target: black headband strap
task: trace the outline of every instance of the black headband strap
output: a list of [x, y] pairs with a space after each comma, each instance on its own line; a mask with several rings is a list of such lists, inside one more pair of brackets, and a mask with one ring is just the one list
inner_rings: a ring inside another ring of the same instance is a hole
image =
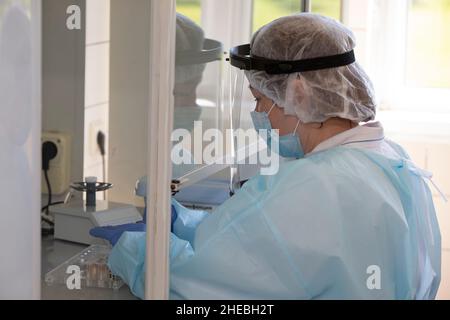
[[352, 50], [343, 54], [293, 61], [271, 60], [251, 55], [250, 45], [244, 45], [232, 49], [230, 55], [230, 61], [233, 66], [245, 70], [255, 70], [264, 71], [270, 74], [287, 74], [299, 72], [303, 72], [335, 68], [352, 64], [356, 61], [354, 51]]
[[223, 47], [221, 42], [211, 39], [205, 39], [204, 42], [203, 49], [199, 51], [192, 50], [190, 51], [180, 51], [176, 53], [176, 66], [186, 66], [200, 64], [204, 64], [215, 61], [222, 60], [223, 52]]

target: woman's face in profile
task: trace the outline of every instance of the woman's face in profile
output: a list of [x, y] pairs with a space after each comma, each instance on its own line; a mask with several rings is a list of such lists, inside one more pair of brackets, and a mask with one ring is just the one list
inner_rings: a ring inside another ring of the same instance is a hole
[[256, 103], [255, 111], [260, 112], [265, 112], [269, 114], [269, 118], [273, 129], [279, 130], [279, 135], [282, 136], [287, 135], [293, 133], [297, 125], [298, 121], [297, 117], [289, 115], [285, 115], [283, 109], [278, 106], [273, 107], [274, 104], [272, 100], [271, 100], [254, 88], [250, 87], [250, 89], [255, 99]]

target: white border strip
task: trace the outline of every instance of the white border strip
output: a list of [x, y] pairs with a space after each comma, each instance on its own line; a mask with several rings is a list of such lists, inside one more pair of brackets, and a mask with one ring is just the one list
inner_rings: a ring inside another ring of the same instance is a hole
[[173, 126], [173, 97], [175, 58], [176, 4], [175, 0], [151, 0], [150, 43], [150, 103], [148, 115], [149, 130], [148, 141], [148, 168], [147, 239], [145, 299], [160, 300], [169, 298], [169, 275], [170, 196], [171, 166], [170, 155], [171, 147], [170, 138]]

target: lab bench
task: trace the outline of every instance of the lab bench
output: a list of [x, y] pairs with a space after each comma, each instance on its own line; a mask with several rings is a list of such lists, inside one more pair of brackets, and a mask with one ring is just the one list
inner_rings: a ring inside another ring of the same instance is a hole
[[[89, 246], [56, 239], [52, 236], [48, 235], [42, 237], [41, 296], [42, 300], [135, 300], [137, 299], [131, 292], [128, 286], [125, 284], [118, 290], [94, 288], [83, 288], [80, 290], [70, 290], [64, 285], [53, 285], [49, 286], [45, 281], [45, 275], [73, 257], [79, 254]], [[229, 182], [209, 180], [207, 181], [187, 188], [178, 193], [176, 197], [178, 201], [191, 208], [201, 210], [210, 211], [215, 207], [226, 201], [230, 197]], [[144, 208], [137, 208], [143, 215]], [[44, 195], [41, 201], [46, 202]]]
[[94, 288], [83, 288], [80, 290], [69, 290], [65, 285], [54, 285], [48, 286], [44, 280], [47, 273], [87, 248], [89, 246], [54, 239], [53, 236], [42, 236], [42, 263], [41, 268], [42, 272], [41, 277], [41, 298], [44, 300], [135, 300], [137, 299], [131, 292], [125, 283], [119, 290]]

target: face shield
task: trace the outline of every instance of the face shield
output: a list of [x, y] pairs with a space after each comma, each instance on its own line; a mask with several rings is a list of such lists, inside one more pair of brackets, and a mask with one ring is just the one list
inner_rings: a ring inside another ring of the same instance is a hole
[[232, 99], [233, 107], [240, 108], [243, 104], [242, 98], [248, 98], [248, 94], [243, 94], [243, 86], [245, 82], [245, 72], [259, 71], [264, 72], [266, 77], [282, 75], [300, 74], [304, 72], [315, 71], [336, 68], [349, 65], [355, 62], [354, 50], [341, 54], [316, 58], [291, 61], [272, 60], [252, 55], [250, 43], [232, 48], [230, 52], [229, 62], [234, 69], [232, 79], [232, 89], [229, 91], [233, 93]]
[[[239, 114], [239, 117], [235, 119], [234, 127], [244, 129], [253, 128], [253, 123], [250, 115], [255, 109], [256, 104], [253, 96], [247, 87], [251, 86], [266, 96], [272, 99], [263, 88], [284, 87], [279, 84], [288, 83], [290, 78], [299, 78], [306, 73], [314, 72], [346, 66], [355, 62], [355, 56], [353, 50], [340, 54], [301, 60], [288, 61], [268, 59], [252, 54], [251, 45], [247, 44], [232, 48], [230, 51], [229, 60], [231, 66], [230, 75], [230, 101], [233, 112]], [[237, 158], [251, 157], [253, 153], [262, 152], [268, 137], [264, 137], [264, 133], [261, 132], [264, 142], [257, 138], [249, 143], [245, 148], [245, 153], [240, 151], [242, 149], [237, 143], [235, 148], [237, 153]], [[284, 97], [288, 96], [289, 87], [283, 94]], [[295, 88], [291, 90], [298, 90], [297, 86]], [[260, 81], [264, 85], [259, 85]], [[244, 157], [238, 154], [242, 153]], [[280, 104], [280, 107], [285, 107]]]
[[221, 124], [222, 79], [221, 68], [223, 53], [222, 43], [212, 39], [202, 39], [202, 44], [198, 44], [198, 49], [178, 50], [182, 45], [177, 37], [177, 46], [175, 70], [174, 97], [174, 133], [172, 139], [174, 146], [173, 179], [178, 179], [193, 171], [200, 169], [203, 165], [202, 159], [195, 159], [195, 144], [194, 127], [199, 127], [203, 132], [208, 129], [219, 128]]
[[240, 118], [240, 126], [251, 126], [251, 120], [248, 111], [253, 111], [255, 107], [254, 99], [250, 91], [246, 89], [251, 85], [263, 94], [265, 91], [258, 86], [248, 82], [248, 78], [244, 75], [254, 74], [258, 74], [259, 76], [252, 77], [252, 80], [263, 78], [267, 86], [271, 79], [275, 80], [269, 85], [274, 86], [278, 85], [276, 79], [283, 77], [291, 77], [295, 76], [299, 77], [303, 74], [309, 72], [331, 69], [349, 65], [355, 63], [355, 55], [353, 50], [340, 54], [315, 58], [290, 61], [274, 60], [261, 57], [252, 54], [250, 44], [233, 47], [230, 51], [229, 60], [231, 66], [229, 86], [230, 84], [230, 95], [229, 99], [233, 110], [239, 110]]
[[[371, 81], [361, 66], [356, 62], [354, 50], [357, 42], [351, 30], [335, 20], [315, 14], [297, 14], [278, 19], [261, 28], [253, 35], [251, 43], [233, 48], [230, 52], [230, 65], [244, 73], [252, 88], [259, 92], [282, 108], [285, 115], [295, 116], [303, 123], [320, 123], [332, 118], [346, 119], [359, 123], [374, 120], [376, 113], [376, 98]], [[244, 106], [246, 96], [242, 94], [243, 102], [237, 102]], [[237, 88], [234, 92], [240, 92]]]
[[230, 61], [231, 65], [241, 70], [252, 71], [250, 70], [263, 71], [270, 75], [288, 74], [305, 72], [310, 71], [315, 71], [334, 68], [351, 64], [355, 62], [355, 56], [353, 50], [345, 53], [336, 55], [293, 61], [286, 61], [266, 59], [261, 57], [255, 56], [251, 54], [251, 48], [250, 44], [246, 44], [231, 49], [230, 54]]
[[[177, 51], [176, 57], [174, 93], [175, 117], [175, 128], [182, 128], [190, 130], [193, 126], [193, 122], [201, 119], [202, 108], [211, 108], [216, 112], [220, 103], [221, 81], [221, 62], [223, 54], [222, 44], [216, 40], [208, 39], [204, 39], [203, 48], [199, 50], [187, 50]], [[194, 110], [190, 116], [187, 110]]]

